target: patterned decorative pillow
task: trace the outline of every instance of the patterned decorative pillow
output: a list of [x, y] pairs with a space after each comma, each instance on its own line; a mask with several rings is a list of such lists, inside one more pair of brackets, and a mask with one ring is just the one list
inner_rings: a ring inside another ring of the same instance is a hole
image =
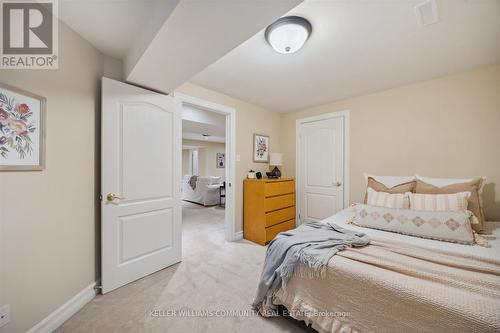
[[410, 209], [414, 210], [423, 211], [463, 211], [467, 210], [468, 204], [468, 200], [472, 192], [457, 192], [459, 193], [447, 194], [430, 194], [408, 193], [410, 204]]
[[358, 204], [355, 208], [356, 213], [351, 223], [359, 226], [388, 231], [419, 237], [466, 244], [474, 244], [474, 235], [472, 230], [470, 221], [471, 213], [468, 211], [444, 211], [440, 212], [422, 211], [417, 211], [405, 209], [397, 209], [380, 207]]
[[383, 207], [392, 208], [407, 209], [410, 207], [410, 203], [408, 193], [397, 193], [393, 194], [385, 192], [377, 192], [371, 188], [367, 188], [367, 204], [369, 205]]

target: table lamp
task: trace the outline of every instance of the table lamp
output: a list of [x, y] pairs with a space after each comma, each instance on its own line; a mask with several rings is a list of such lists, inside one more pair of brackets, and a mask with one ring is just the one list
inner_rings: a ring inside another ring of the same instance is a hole
[[270, 156], [270, 165], [275, 167], [274, 168], [268, 176], [270, 178], [274, 178], [276, 179], [281, 178], [281, 172], [278, 168], [278, 166], [282, 166], [283, 164], [282, 159], [283, 161], [283, 154], [279, 153], [271, 153]]

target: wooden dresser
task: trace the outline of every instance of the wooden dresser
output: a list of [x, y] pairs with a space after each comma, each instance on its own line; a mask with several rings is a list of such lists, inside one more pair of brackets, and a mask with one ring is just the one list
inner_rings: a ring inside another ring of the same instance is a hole
[[244, 238], [253, 242], [264, 245], [270, 241], [280, 232], [292, 229], [296, 227], [295, 222], [296, 213], [295, 202], [295, 180], [285, 178], [283, 179], [248, 179], [244, 180]]

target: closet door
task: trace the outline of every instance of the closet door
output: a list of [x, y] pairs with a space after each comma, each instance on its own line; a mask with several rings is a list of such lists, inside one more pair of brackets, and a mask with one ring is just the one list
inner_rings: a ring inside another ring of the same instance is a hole
[[344, 189], [344, 117], [334, 117], [332, 118], [300, 122], [298, 126], [298, 167], [299, 199], [298, 197], [300, 223], [307, 219], [312, 220], [321, 220], [330, 216], [343, 209]]

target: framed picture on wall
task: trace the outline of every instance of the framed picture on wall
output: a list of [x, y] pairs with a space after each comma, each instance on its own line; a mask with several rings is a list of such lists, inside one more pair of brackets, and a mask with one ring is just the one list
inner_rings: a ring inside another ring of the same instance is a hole
[[216, 167], [219, 168], [225, 168], [225, 153], [216, 153]]
[[253, 162], [264, 163], [268, 163], [269, 161], [269, 140], [270, 142], [269, 136], [258, 134], [254, 134]]
[[20, 89], [4, 84], [0, 83], [0, 171], [23, 171], [44, 170], [45, 132], [45, 115], [46, 99], [42, 97]]

